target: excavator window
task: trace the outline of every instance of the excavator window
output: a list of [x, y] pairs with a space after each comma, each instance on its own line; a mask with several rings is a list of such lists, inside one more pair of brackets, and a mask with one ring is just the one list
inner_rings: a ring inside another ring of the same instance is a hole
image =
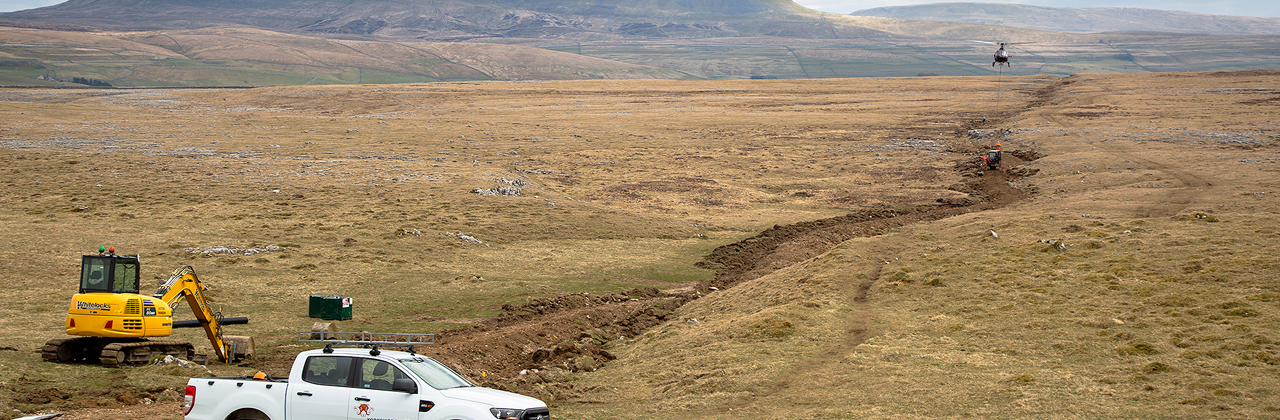
[[140, 278], [139, 261], [135, 258], [124, 258], [116, 256], [106, 256], [84, 255], [82, 261], [81, 293], [138, 293]]
[[108, 282], [108, 278], [107, 274], [110, 268], [109, 264], [110, 260], [106, 258], [100, 258], [85, 256], [82, 263], [82, 270], [81, 293], [90, 292], [109, 292]]
[[113, 291], [117, 293], [138, 293], [140, 274], [138, 269], [140, 264], [135, 260], [116, 260], [114, 270]]

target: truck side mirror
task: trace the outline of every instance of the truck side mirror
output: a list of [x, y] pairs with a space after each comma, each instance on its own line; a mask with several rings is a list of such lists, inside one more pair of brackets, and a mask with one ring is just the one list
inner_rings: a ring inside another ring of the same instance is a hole
[[395, 379], [392, 384], [391, 390], [403, 392], [411, 394], [415, 394], [418, 392], [416, 384], [414, 380], [405, 378]]

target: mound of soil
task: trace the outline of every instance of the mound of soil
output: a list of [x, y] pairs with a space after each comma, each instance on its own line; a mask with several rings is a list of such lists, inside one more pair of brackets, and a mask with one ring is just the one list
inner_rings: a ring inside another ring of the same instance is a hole
[[[535, 300], [522, 306], [507, 305], [505, 314], [477, 325], [446, 331], [439, 337], [441, 344], [429, 350], [454, 368], [484, 382], [497, 384], [515, 378], [523, 370], [542, 370], [559, 369], [567, 371], [593, 370], [602, 362], [615, 358], [604, 349], [606, 344], [615, 340], [632, 338], [667, 320], [668, 315], [685, 303], [700, 296], [695, 291], [665, 292], [650, 288], [633, 290], [626, 293], [601, 295], [577, 294]], [[594, 362], [583, 359], [593, 358]]]
[[14, 406], [26, 409], [38, 408], [46, 410], [53, 408], [60, 409], [69, 409], [102, 407], [122, 405], [135, 405], [145, 402], [149, 403], [157, 401], [180, 401], [182, 393], [169, 388], [159, 387], [142, 388], [126, 385], [122, 385], [106, 389], [70, 393], [57, 388], [47, 386], [48, 381], [31, 379], [23, 377], [15, 381], [9, 386], [9, 390], [14, 396], [11, 402]]

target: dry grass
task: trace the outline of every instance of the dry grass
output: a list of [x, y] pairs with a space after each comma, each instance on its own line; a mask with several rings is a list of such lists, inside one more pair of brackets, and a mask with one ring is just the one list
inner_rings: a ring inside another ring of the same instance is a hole
[[[585, 398], [561, 411], [571, 418], [666, 417], [672, 405], [703, 417], [840, 418], [1025, 418], [1268, 418], [1280, 411], [1280, 397], [1275, 393], [1280, 349], [1275, 332], [1280, 320], [1275, 278], [1276, 185], [1274, 105], [1258, 105], [1274, 95], [1275, 75], [1204, 74], [1132, 76], [1084, 75], [1068, 79], [1043, 104], [1004, 124], [1015, 131], [1005, 148], [1029, 146], [1048, 155], [1025, 166], [1041, 172], [1020, 182], [1043, 192], [1014, 206], [906, 227], [881, 237], [851, 240], [826, 255], [685, 306], [679, 318], [699, 321], [672, 324], [614, 350], [620, 361], [582, 379]], [[780, 338], [746, 333], [763, 320], [788, 321], [796, 332]], [[859, 300], [859, 285], [869, 285], [866, 301]], [[1053, 239], [1067, 243], [1065, 250], [1050, 246]], [[1106, 109], [1085, 115], [1081, 109]]]
[[[34, 349], [59, 335], [65, 305], [73, 291], [77, 255], [104, 243], [141, 255], [151, 277], [191, 263], [229, 314], [251, 316], [234, 334], [253, 335], [267, 354], [295, 353], [292, 332], [309, 328], [305, 296], [317, 292], [356, 297], [355, 318], [342, 329], [435, 332], [455, 321], [495, 315], [503, 304], [562, 293], [616, 291], [638, 286], [679, 287], [710, 276], [692, 264], [714, 247], [746, 238], [767, 227], [837, 215], [872, 206], [911, 207], [964, 195], [949, 188], [962, 181], [952, 167], [979, 146], [962, 131], [983, 118], [1022, 112], [997, 126], [1012, 130], [1004, 149], [1040, 150], [1046, 157], [1025, 165], [1040, 172], [1017, 183], [1041, 193], [1014, 206], [905, 227], [880, 237], [851, 240], [820, 257], [696, 301], [680, 310], [678, 321], [613, 344], [619, 359], [574, 380], [579, 400], [558, 402], [558, 418], [661, 417], [678, 407], [697, 417], [1087, 417], [1217, 416], [1266, 417], [1275, 413], [1277, 292], [1272, 283], [1275, 227], [1274, 74], [1090, 75], [1061, 80], [1045, 77], [735, 81], [549, 82], [271, 88], [229, 91], [1, 91], [0, 226], [7, 232], [0, 262], [13, 304], [0, 307], [4, 372], [0, 402], [32, 383], [95, 389], [121, 370], [43, 364]], [[258, 245], [287, 248], [253, 256], [197, 256], [184, 248]], [[184, 378], [125, 369], [133, 387], [181, 384]], [[481, 196], [473, 190], [518, 185], [521, 197]], [[214, 365], [220, 375], [254, 369]], [[1054, 238], [1071, 245], [1060, 251], [1041, 241]], [[196, 330], [177, 334], [200, 345]], [[469, 234], [483, 245], [444, 234]], [[5, 409], [40, 407], [12, 402]]]
[[[177, 266], [192, 264], [228, 315], [248, 315], [254, 322], [232, 332], [255, 336], [262, 352], [291, 353], [293, 332], [310, 328], [305, 297], [315, 292], [355, 297], [355, 320], [344, 323], [344, 329], [432, 332], [455, 324], [441, 323], [496, 315], [503, 304], [571, 292], [606, 292], [638, 287], [680, 287], [710, 276], [692, 264], [714, 247], [741, 239], [769, 226], [836, 215], [871, 204], [919, 205], [959, 193], [945, 189], [959, 178], [947, 169], [958, 156], [918, 140], [945, 140], [980, 113], [961, 104], [1013, 93], [973, 88], [966, 79], [950, 79], [940, 91], [932, 81], [904, 80], [850, 80], [836, 85], [811, 81], [727, 82], [553, 82], [273, 88], [225, 91], [4, 91], [3, 185], [4, 266], [14, 304], [0, 309], [9, 322], [1, 345], [15, 349], [14, 367], [5, 378], [30, 377], [62, 384], [80, 375], [95, 378], [114, 373], [95, 367], [45, 365], [34, 351], [46, 339], [61, 336], [63, 309], [74, 289], [77, 255], [105, 244], [143, 255], [148, 277], [158, 279]], [[242, 247], [280, 245], [285, 250], [248, 256], [200, 256], [185, 249], [219, 246]], [[520, 187], [521, 197], [483, 196], [473, 190]], [[1004, 86], [1043, 86], [1052, 80], [1034, 78]], [[197, 330], [175, 333], [202, 346]], [[874, 193], [885, 181], [901, 187], [882, 194]], [[223, 375], [251, 368], [215, 367]], [[156, 381], [171, 387], [183, 381], [178, 378]]]

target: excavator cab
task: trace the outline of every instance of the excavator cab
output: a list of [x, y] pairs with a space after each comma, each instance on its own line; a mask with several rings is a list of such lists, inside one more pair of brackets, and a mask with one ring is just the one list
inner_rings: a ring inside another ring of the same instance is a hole
[[997, 149], [988, 151], [985, 161], [986, 161], [989, 169], [997, 169], [1000, 165], [1002, 156], [1002, 152]]
[[114, 248], [108, 253], [103, 253], [101, 249], [99, 255], [83, 255], [80, 288], [80, 293], [123, 293], [138, 294], [140, 285], [140, 263], [137, 255], [129, 256], [114, 255]]
[[987, 152], [987, 154], [981, 157], [984, 166], [989, 170], [997, 170], [1001, 166], [1002, 154], [1000, 143], [996, 143], [995, 148]]

